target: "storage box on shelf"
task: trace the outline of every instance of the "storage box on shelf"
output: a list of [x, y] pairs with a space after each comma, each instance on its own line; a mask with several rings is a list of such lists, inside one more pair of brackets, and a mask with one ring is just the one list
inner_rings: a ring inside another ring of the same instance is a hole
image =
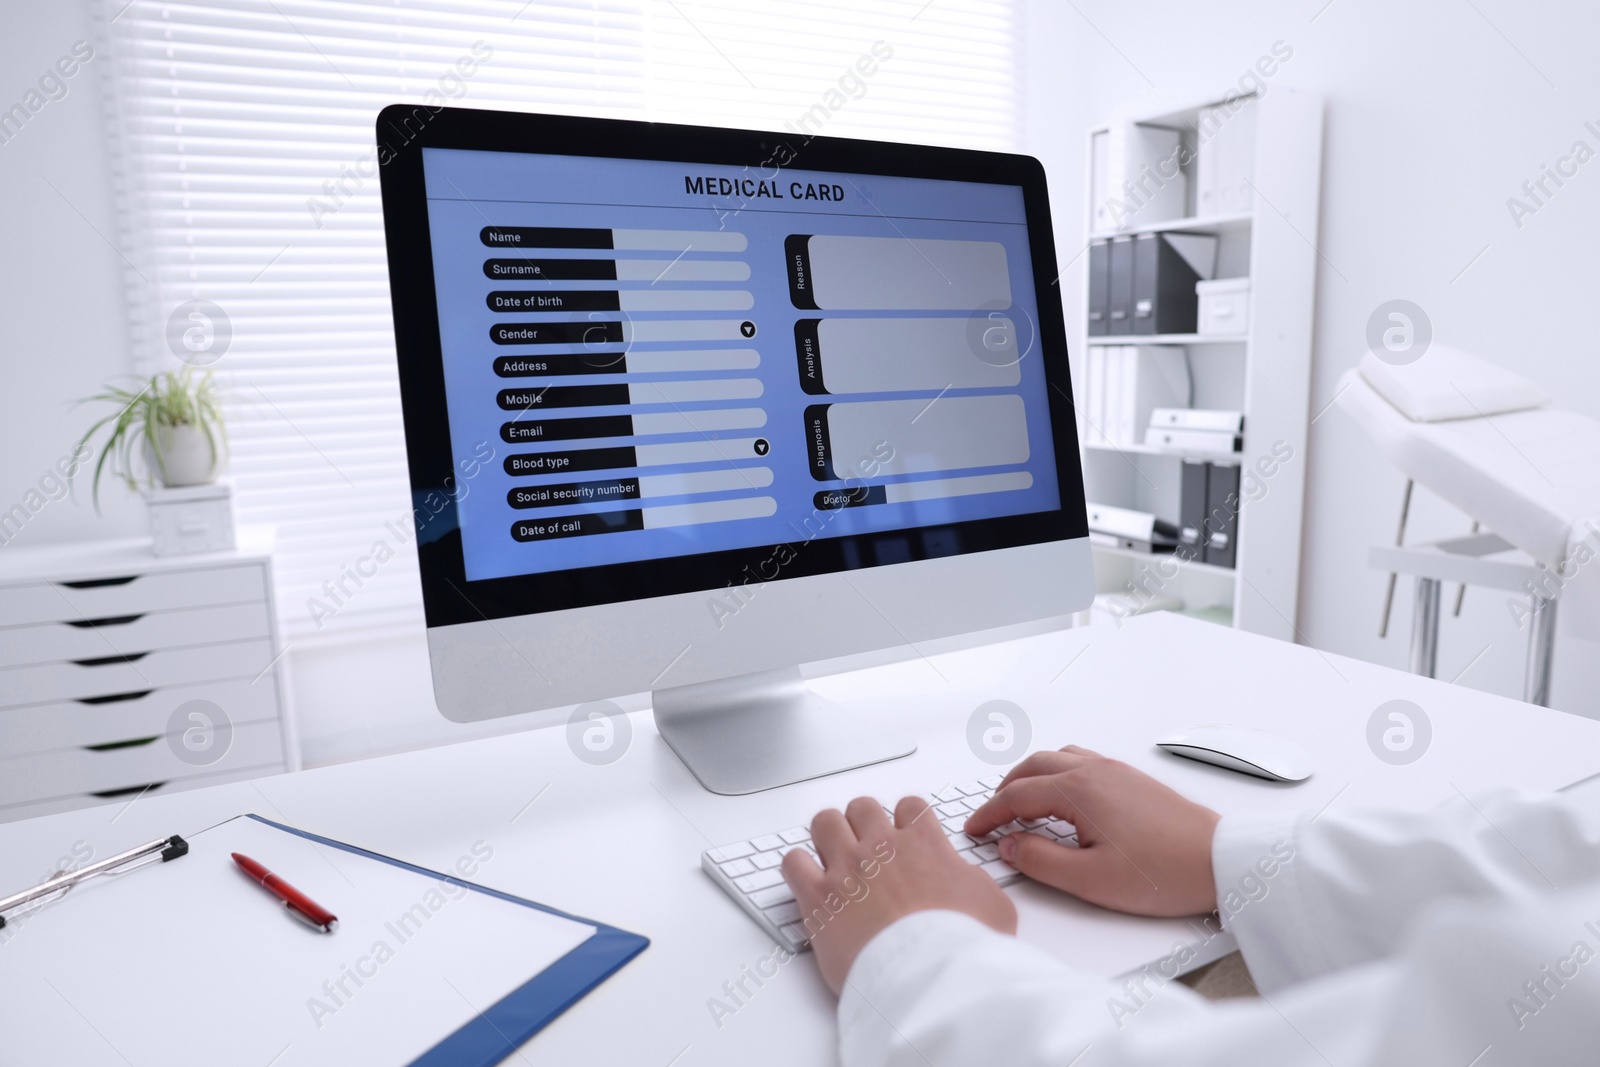
[[296, 769], [299, 763], [277, 636], [269, 539], [246, 531], [239, 548], [224, 552], [157, 558], [147, 540], [93, 543], [0, 551], [0, 820], [8, 820], [163, 791]]
[[[1086, 307], [1076, 361], [1086, 497], [1100, 504], [1181, 520], [1185, 461], [1203, 460], [1238, 489], [1222, 507], [1228, 537], [1209, 564], [1204, 553], [1188, 558], [1095, 546], [1099, 592], [1184, 603], [1186, 611], [1286, 640], [1295, 636], [1317, 254], [1307, 236], [1317, 233], [1320, 192], [1322, 109], [1320, 98], [1285, 85], [1257, 98], [1232, 98], [1125, 119], [1089, 134]], [[1190, 381], [1189, 408], [1243, 413], [1243, 439], [1230, 455], [1190, 428], [1137, 426], [1130, 435], [1125, 407], [1145, 411], [1113, 369], [1115, 346], [1169, 346], [1184, 353]], [[1171, 295], [1178, 259], [1146, 256], [1154, 270], [1137, 271], [1139, 238], [1148, 234], [1162, 234], [1199, 277], [1179, 308]], [[1164, 162], [1175, 151], [1182, 173], [1160, 183], [1160, 197], [1148, 196], [1150, 182], [1125, 188], [1115, 178]], [[1139, 313], [1150, 301], [1172, 300], [1179, 314]], [[1205, 258], [1204, 234], [1215, 239], [1214, 261]]]

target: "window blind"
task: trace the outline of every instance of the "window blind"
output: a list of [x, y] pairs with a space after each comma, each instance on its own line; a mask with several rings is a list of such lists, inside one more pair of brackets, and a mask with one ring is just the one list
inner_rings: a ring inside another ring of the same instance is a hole
[[174, 357], [211, 368], [225, 393], [237, 522], [275, 526], [279, 612], [289, 639], [305, 642], [419, 625], [421, 617], [393, 342], [373, 118], [385, 104], [400, 102], [691, 122], [1007, 149], [1015, 144], [1018, 28], [1010, 0], [698, 0], [408, 0], [403, 5], [372, 0], [101, 0], [97, 19], [112, 71], [106, 80], [136, 369], [145, 374], [176, 365]]

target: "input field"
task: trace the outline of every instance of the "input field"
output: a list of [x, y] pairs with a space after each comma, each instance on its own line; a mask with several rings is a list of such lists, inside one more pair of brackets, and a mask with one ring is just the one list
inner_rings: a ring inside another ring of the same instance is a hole
[[1032, 474], [1026, 471], [1015, 471], [948, 479], [940, 479], [884, 485], [886, 503], [908, 502], [1029, 489], [1033, 483]]
[[768, 517], [776, 513], [777, 501], [768, 495], [742, 498], [643, 508], [643, 524], [645, 529], [653, 529]]
[[867, 486], [859, 485], [844, 489], [830, 489], [817, 492], [813, 502], [818, 509], [831, 510], [897, 503], [915, 502], [1027, 489], [1033, 485], [1032, 475], [1027, 470], [965, 477]]
[[544, 249], [561, 248], [680, 252], [689, 249], [707, 252], [744, 252], [747, 247], [746, 235], [727, 231], [591, 228], [575, 227], [485, 226], [480, 232], [480, 241], [489, 248]]
[[721, 231], [636, 229], [612, 229], [613, 245], [617, 250], [682, 251], [687, 250], [699, 252], [745, 252], [748, 244], [746, 237], [741, 233]]
[[673, 404], [707, 401], [759, 399], [765, 389], [760, 379], [715, 379], [697, 381], [631, 383], [627, 386], [630, 403], [635, 405], [668, 403]]
[[810, 394], [839, 394], [1017, 386], [1021, 379], [1014, 325], [1009, 318], [963, 317], [874, 319], [867, 318], [803, 319], [795, 324], [796, 348], [802, 386]]
[[621, 310], [628, 311], [747, 311], [754, 306], [752, 293], [742, 290], [673, 290], [653, 289], [622, 290], [618, 293]]
[[622, 324], [622, 337], [631, 342], [673, 342], [750, 340], [754, 335], [755, 325], [748, 320], [731, 318], [706, 320], [632, 320]]
[[761, 361], [759, 351], [752, 349], [712, 349], [714, 350], [640, 351], [627, 353], [626, 364], [629, 373], [655, 373], [697, 371], [746, 370], [757, 368]]
[[615, 260], [615, 280], [673, 283], [678, 282], [743, 282], [750, 278], [751, 272], [748, 264], [742, 261], [712, 260], [699, 260], [686, 257], [678, 259], [651, 259]]
[[1024, 403], [1019, 395], [945, 397], [933, 400], [878, 401], [814, 405], [805, 409], [805, 426], [810, 454], [809, 467], [814, 478], [823, 482], [858, 474], [862, 465], [871, 463], [881, 476], [1025, 463], [1030, 456]]
[[765, 466], [642, 476], [638, 478], [641, 497], [647, 498], [759, 489], [769, 487], [774, 481], [773, 471]]
[[635, 465], [641, 467], [712, 462], [729, 462], [762, 458], [766, 453], [766, 442], [755, 437], [723, 440], [706, 440], [640, 445], [634, 447]]
[[767, 424], [767, 412], [758, 408], [715, 409], [636, 414], [632, 416], [633, 435], [645, 436], [686, 433], [709, 433], [740, 429], [757, 429]]
[[973, 310], [1008, 307], [1013, 303], [1005, 247], [998, 242], [892, 237], [865, 237], [822, 235], [791, 235], [785, 242], [792, 302], [802, 309], [907, 310]]

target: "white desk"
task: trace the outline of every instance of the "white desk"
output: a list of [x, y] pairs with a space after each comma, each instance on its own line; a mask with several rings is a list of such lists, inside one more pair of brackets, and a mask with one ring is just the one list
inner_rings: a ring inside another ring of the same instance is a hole
[[[1012, 700], [1032, 716], [1035, 748], [1076, 742], [1122, 758], [1228, 814], [1377, 803], [1422, 805], [1498, 783], [1551, 789], [1600, 772], [1600, 723], [1176, 616], [1157, 614], [1109, 626], [1054, 633], [818, 681], [825, 695], [882, 698], [884, 712], [916, 722], [922, 748], [909, 759], [748, 797], [724, 798], [703, 791], [656, 734], [648, 714], [634, 714], [632, 748], [614, 765], [591, 767], [569, 753], [562, 730], [545, 730], [0, 825], [0, 892], [31, 885], [82, 842], [101, 857], [153, 837], [192, 832], [246, 810], [428, 866], [446, 868], [480, 838], [495, 849], [477, 881], [645, 934], [653, 946], [529, 1043], [515, 1062], [675, 1065], [834, 1062], [833, 1004], [807, 955], [789, 964], [718, 1030], [706, 1002], [772, 947], [697, 867], [702, 848], [805, 821], [817, 809], [869, 791], [886, 799], [989, 773], [966, 747], [965, 724], [974, 707], [993, 698]], [[1153, 959], [1192, 934], [1184, 922], [1115, 916], [1032, 886], [1016, 887], [1023, 936], [1110, 976]], [[1301, 741], [1318, 761], [1315, 777], [1298, 786], [1278, 786], [1160, 754], [1150, 741], [1164, 731], [1215, 719], [1272, 729]], [[125, 1063], [92, 1028], [95, 1004], [67, 1012], [34, 976], [8, 975], [0, 1022], [8, 1049], [47, 1049], [51, 1059], [83, 1065]], [[1366, 746], [1366, 721], [1378, 704], [1398, 697], [1416, 701], [1432, 719], [1434, 736], [1428, 754], [1409, 767], [1384, 764]], [[27, 1025], [47, 1017], [65, 1022], [31, 1035]], [[309, 1047], [275, 1065], [316, 1062]], [[173, 1020], [202, 1005], [175, 1006]], [[50, 909], [66, 917], [71, 899]], [[261, 1065], [279, 1050], [262, 1049]]]

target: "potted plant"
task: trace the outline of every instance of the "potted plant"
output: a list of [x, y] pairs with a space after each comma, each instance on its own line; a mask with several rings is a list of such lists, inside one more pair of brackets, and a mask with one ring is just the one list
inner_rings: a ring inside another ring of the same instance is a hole
[[210, 370], [196, 375], [194, 366], [153, 375], [139, 390], [112, 385], [81, 403], [111, 403], [118, 409], [95, 422], [79, 441], [80, 449], [104, 428], [110, 428], [94, 470], [93, 498], [98, 511], [98, 487], [107, 463], [132, 492], [142, 485], [172, 488], [210, 484], [216, 478], [227, 454], [224, 420]]

